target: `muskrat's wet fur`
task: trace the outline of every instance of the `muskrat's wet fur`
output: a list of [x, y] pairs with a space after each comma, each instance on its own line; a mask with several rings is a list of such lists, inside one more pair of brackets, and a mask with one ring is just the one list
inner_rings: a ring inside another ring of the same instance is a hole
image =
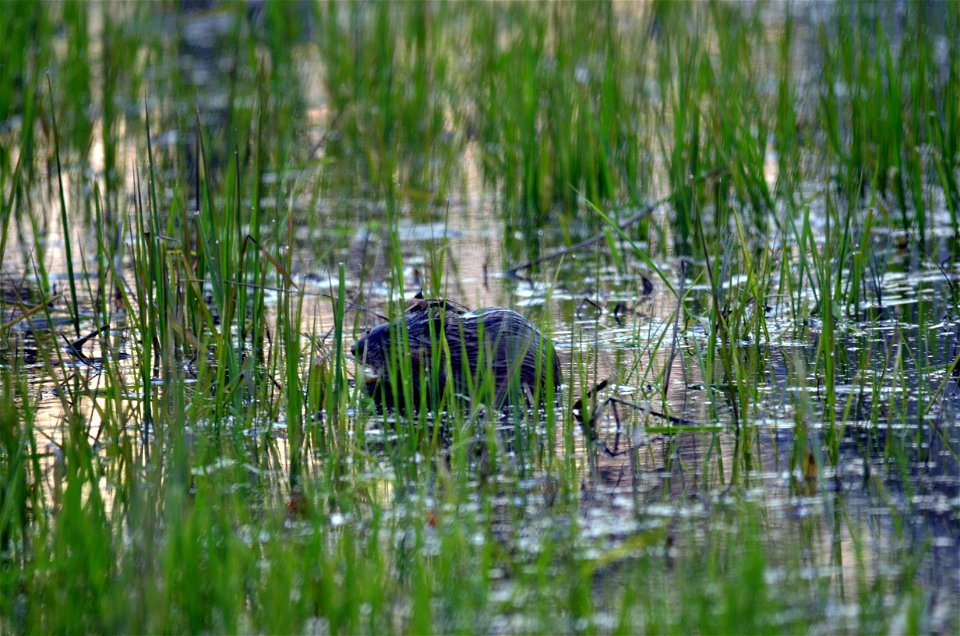
[[[480, 383], [492, 383], [492, 391], [480, 396], [500, 410], [513, 405], [523, 408], [532, 406], [531, 400], [536, 394], [542, 404], [547, 398], [548, 382], [552, 384], [556, 397], [562, 381], [560, 363], [552, 344], [530, 321], [512, 310], [496, 307], [473, 311], [449, 301], [417, 299], [406, 311], [402, 318], [374, 328], [353, 346], [353, 356], [372, 373], [365, 387], [381, 407], [410, 406], [418, 410], [421, 406], [421, 384], [425, 383], [426, 407], [435, 409], [445, 393], [448, 380], [452, 379], [454, 393], [469, 399], [481, 392]], [[407, 329], [411, 372], [411, 399], [407, 400], [403, 392], [400, 369], [407, 356], [400, 356], [404, 321]]]

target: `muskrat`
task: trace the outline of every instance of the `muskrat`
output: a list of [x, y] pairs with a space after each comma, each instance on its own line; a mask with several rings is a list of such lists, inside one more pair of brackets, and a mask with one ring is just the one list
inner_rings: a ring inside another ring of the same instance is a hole
[[[479, 398], [501, 410], [513, 406], [524, 408], [532, 406], [534, 400], [543, 405], [548, 398], [548, 387], [554, 388], [553, 397], [557, 399], [562, 380], [560, 363], [552, 344], [529, 320], [509, 309], [494, 307], [473, 311], [447, 300], [416, 299], [399, 319], [372, 329], [353, 346], [353, 356], [370, 371], [366, 389], [381, 407], [410, 406], [419, 411], [423, 398], [428, 409], [435, 409], [445, 394], [448, 380], [453, 380], [453, 392], [470, 400]], [[406, 399], [403, 389], [400, 370], [408, 358], [411, 368], [410, 400]], [[403, 346], [403, 324], [407, 330], [409, 349]]]

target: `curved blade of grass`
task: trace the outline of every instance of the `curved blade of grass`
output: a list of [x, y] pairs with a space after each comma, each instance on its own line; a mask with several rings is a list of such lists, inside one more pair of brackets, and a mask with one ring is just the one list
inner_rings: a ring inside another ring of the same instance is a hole
[[590, 208], [606, 223], [614, 230], [630, 245], [636, 256], [640, 259], [658, 275], [665, 285], [676, 298], [678, 296], [677, 292], [667, 278], [663, 271], [651, 260], [646, 251], [639, 247], [620, 226], [616, 224], [613, 220], [594, 203], [577, 191]]

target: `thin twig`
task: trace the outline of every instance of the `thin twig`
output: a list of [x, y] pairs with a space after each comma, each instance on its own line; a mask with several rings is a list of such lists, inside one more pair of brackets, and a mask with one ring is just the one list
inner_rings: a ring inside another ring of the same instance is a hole
[[[601, 231], [593, 236], [569, 247], [563, 248], [546, 255], [506, 270], [505, 274], [511, 278], [516, 278], [519, 272], [549, 261], [555, 260], [565, 255], [591, 246], [605, 239], [607, 235], [605, 231]], [[623, 230], [637, 223], [651, 214], [656, 208], [670, 200], [674, 195], [670, 195], [647, 205], [642, 208], [634, 215], [623, 222], [618, 226]]]

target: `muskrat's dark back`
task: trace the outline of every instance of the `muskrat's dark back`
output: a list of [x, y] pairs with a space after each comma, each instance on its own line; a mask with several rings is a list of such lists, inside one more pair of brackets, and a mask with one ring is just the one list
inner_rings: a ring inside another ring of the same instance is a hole
[[[549, 384], [557, 397], [562, 380], [560, 363], [552, 344], [530, 321], [512, 310], [498, 307], [469, 311], [464, 307], [442, 300], [417, 300], [399, 320], [375, 328], [353, 346], [353, 356], [373, 373], [366, 387], [385, 406], [411, 404], [415, 409], [421, 406], [421, 394], [425, 396], [428, 408], [434, 408], [444, 394], [448, 381], [452, 381], [455, 393], [468, 397], [484, 395], [500, 409], [510, 405], [527, 406], [535, 394], [541, 403], [546, 400]], [[400, 370], [408, 357], [410, 361], [412, 399], [408, 402], [403, 395]], [[409, 349], [402, 345], [404, 321], [406, 326]]]

